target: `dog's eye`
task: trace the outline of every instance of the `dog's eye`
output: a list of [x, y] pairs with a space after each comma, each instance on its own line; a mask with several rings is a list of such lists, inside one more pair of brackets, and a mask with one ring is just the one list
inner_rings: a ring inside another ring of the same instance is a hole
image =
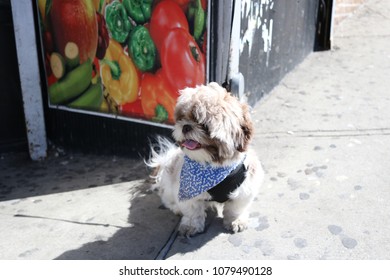
[[209, 129], [207, 125], [205, 124], [201, 124], [201, 127], [204, 132], [208, 135], [209, 135]]
[[182, 120], [183, 118], [184, 117], [182, 112], [178, 110], [175, 112], [175, 120], [176, 122]]

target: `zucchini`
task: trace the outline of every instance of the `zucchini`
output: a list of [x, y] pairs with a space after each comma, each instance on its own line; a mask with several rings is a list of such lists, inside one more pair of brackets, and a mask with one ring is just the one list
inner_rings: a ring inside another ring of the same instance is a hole
[[66, 65], [68, 70], [69, 71], [80, 65], [79, 49], [76, 43], [72, 42], [68, 42], [65, 47], [64, 52], [65, 57], [66, 61]]
[[50, 66], [53, 74], [57, 79], [61, 79], [65, 74], [66, 70], [65, 61], [63, 57], [58, 53], [57, 52], [53, 52], [50, 57]]
[[92, 76], [92, 64], [90, 58], [88, 60], [71, 71], [67, 73], [64, 77], [53, 84], [49, 87], [48, 91], [50, 102], [53, 105], [66, 103], [75, 98], [85, 91], [89, 86], [91, 82]]

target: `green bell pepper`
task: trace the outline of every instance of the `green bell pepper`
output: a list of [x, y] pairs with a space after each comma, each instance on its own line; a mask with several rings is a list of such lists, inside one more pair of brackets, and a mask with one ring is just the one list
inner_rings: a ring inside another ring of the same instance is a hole
[[195, 40], [199, 42], [204, 31], [206, 22], [206, 13], [204, 9], [202, 7], [201, 0], [195, 0], [190, 3], [187, 13], [187, 16], [189, 20], [192, 24], [192, 29]]
[[129, 38], [128, 45], [129, 52], [135, 65], [136, 65], [138, 69], [144, 72], [147, 71], [153, 71], [156, 65], [157, 50], [153, 41], [147, 28], [143, 26], [137, 26], [131, 33]]
[[122, 2], [126, 9], [129, 16], [138, 24], [142, 24], [146, 22], [150, 19], [151, 15], [152, 7], [153, 0], [123, 0]]
[[107, 26], [112, 38], [121, 43], [125, 42], [132, 28], [132, 24], [128, 18], [125, 8], [119, 0], [115, 0], [110, 4], [106, 6], [105, 18]]

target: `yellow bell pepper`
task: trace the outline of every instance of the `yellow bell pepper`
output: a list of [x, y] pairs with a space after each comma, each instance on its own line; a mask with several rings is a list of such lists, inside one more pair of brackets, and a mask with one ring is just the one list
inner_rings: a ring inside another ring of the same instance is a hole
[[102, 82], [106, 88], [109, 94], [115, 101], [119, 105], [134, 102], [137, 98], [139, 87], [139, 79], [137, 71], [130, 57], [125, 54], [121, 45], [114, 40], [110, 39], [108, 47], [104, 58], [101, 62], [101, 74]]

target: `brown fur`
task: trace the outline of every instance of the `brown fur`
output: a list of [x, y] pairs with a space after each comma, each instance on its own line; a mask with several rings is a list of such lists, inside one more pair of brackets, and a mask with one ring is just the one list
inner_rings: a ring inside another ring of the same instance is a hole
[[[240, 103], [238, 99], [230, 94], [225, 89], [214, 83], [204, 86], [200, 86], [190, 89], [185, 89], [177, 104], [175, 111], [176, 129], [175, 127], [174, 136], [179, 144], [188, 139], [194, 140], [202, 144], [202, 148], [208, 153], [214, 163], [222, 164], [226, 161], [234, 160], [238, 154], [247, 150], [253, 135], [253, 125], [250, 117], [249, 108], [246, 104]], [[181, 131], [184, 126], [190, 126], [193, 130], [185, 133]]]

